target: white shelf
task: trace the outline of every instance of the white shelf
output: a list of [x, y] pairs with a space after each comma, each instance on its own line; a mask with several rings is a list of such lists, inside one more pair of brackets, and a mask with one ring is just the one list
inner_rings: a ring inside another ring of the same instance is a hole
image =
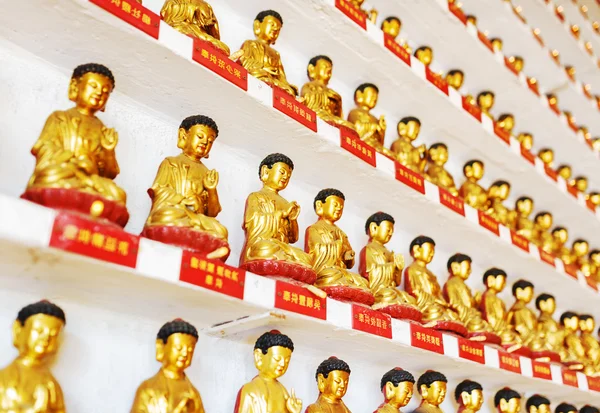
[[576, 24], [580, 30], [580, 38], [584, 43], [589, 41], [592, 45], [595, 54], [598, 55], [600, 51], [600, 36], [593, 29], [592, 22], [582, 14], [577, 3], [573, 1], [564, 1], [552, 0], [551, 3], [554, 3], [554, 6], [562, 6], [563, 10], [563, 15], [570, 26]]

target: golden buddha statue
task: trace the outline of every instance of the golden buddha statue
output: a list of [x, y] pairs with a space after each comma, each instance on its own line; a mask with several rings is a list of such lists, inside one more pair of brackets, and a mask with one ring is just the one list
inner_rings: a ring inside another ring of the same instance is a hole
[[274, 45], [278, 38], [283, 22], [281, 15], [275, 11], [271, 10], [267, 10], [259, 13], [254, 20], [253, 25], [253, 31], [257, 40], [247, 40], [242, 44], [241, 49], [230, 56], [231, 60], [240, 63], [251, 75], [272, 86], [277, 86], [293, 96], [297, 96], [297, 88], [289, 83], [286, 77], [280, 55], [271, 45]]
[[459, 190], [459, 196], [464, 199], [467, 204], [476, 209], [483, 211], [487, 211], [488, 205], [488, 192], [478, 183], [483, 177], [485, 171], [483, 162], [479, 160], [470, 160], [463, 167], [463, 173], [466, 179]]
[[131, 413], [147, 413], [152, 412], [167, 413], [205, 413], [200, 394], [186, 375], [185, 371], [191, 364], [198, 337], [198, 332], [194, 326], [180, 319], [176, 319], [163, 325], [157, 334], [156, 345], [156, 360], [162, 364], [160, 370], [152, 377], [145, 381], [138, 387], [132, 407]]
[[455, 184], [454, 179], [450, 173], [446, 170], [444, 166], [447, 162], [449, 157], [447, 146], [443, 143], [436, 143], [431, 145], [427, 152], [427, 166], [425, 172], [425, 178], [434, 184], [446, 190], [455, 196], [458, 196], [458, 190]]
[[316, 377], [319, 394], [317, 400], [306, 409], [305, 413], [351, 413], [342, 400], [347, 391], [351, 371], [349, 365], [342, 360], [332, 356], [322, 362], [318, 367], [316, 373]]
[[415, 50], [414, 54], [413, 54], [424, 66], [429, 67], [431, 64], [433, 60], [433, 50], [428, 46], [421, 46]]
[[[592, 139], [592, 149], [596, 152], [600, 152], [600, 137], [596, 137]], [[600, 107], [600, 102], [598, 106]]]
[[219, 24], [211, 6], [205, 0], [166, 0], [160, 12], [162, 19], [168, 24], [183, 34], [208, 42], [228, 56], [230, 55], [230, 50], [228, 46], [220, 40], [220, 35]]
[[592, 278], [598, 283], [600, 283], [600, 250], [598, 249], [594, 249], [593, 251], [592, 249], [588, 255], [588, 258], [590, 262], [592, 270]]
[[375, 300], [370, 290], [368, 281], [359, 275], [348, 270], [354, 266], [355, 258], [355, 253], [350, 244], [347, 236], [335, 223], [342, 217], [345, 200], [344, 194], [336, 189], [328, 188], [320, 191], [315, 198], [313, 206], [318, 218], [317, 222], [307, 228], [305, 240], [305, 251], [310, 255], [317, 278], [315, 286], [323, 290], [333, 298], [343, 300], [359, 302], [366, 305], [373, 305]]
[[572, 170], [570, 165], [566, 164], [560, 164], [556, 170], [558, 175], [562, 177], [568, 183], [572, 175]]
[[585, 140], [587, 141], [591, 141], [592, 139], [591, 132], [590, 132], [588, 127], [583, 125], [579, 125], [578, 130], [580, 132], [583, 134]]
[[578, 269], [583, 273], [586, 278], [592, 278], [594, 274], [595, 270], [593, 263], [589, 260], [588, 256], [590, 249], [589, 244], [586, 240], [582, 239], [576, 239], [572, 245], [572, 255], [575, 259], [575, 263]]
[[447, 263], [447, 268], [449, 272], [449, 277], [443, 288], [443, 296], [450, 306], [457, 314], [460, 320], [468, 330], [468, 336], [471, 340], [480, 341], [484, 341], [495, 344], [500, 344], [501, 340], [493, 331], [487, 322], [483, 319], [481, 314], [477, 307], [471, 290], [466, 283], [471, 274], [471, 258], [465, 254], [457, 253], [450, 257]]
[[316, 275], [312, 268], [312, 258], [302, 250], [290, 245], [298, 240], [299, 230], [297, 221], [300, 211], [300, 207], [295, 201], [289, 202], [278, 193], [287, 187], [293, 171], [294, 165], [291, 159], [281, 153], [273, 153], [264, 158], [259, 167], [259, 176], [263, 185], [262, 189], [249, 195], [246, 201], [243, 226], [245, 233], [245, 241], [240, 258], [240, 266], [256, 274], [287, 277], [312, 285], [316, 279]]
[[393, 154], [388, 149], [384, 147], [385, 134], [387, 125], [383, 114], [379, 119], [369, 112], [377, 105], [379, 90], [376, 85], [369, 83], [363, 83], [354, 91], [354, 101], [357, 106], [348, 113], [348, 120], [354, 127], [358, 133], [360, 139], [372, 147], [377, 151], [392, 158]]
[[526, 409], [527, 413], [552, 413], [550, 406], [550, 400], [543, 396], [538, 394], [534, 394], [526, 400]]
[[506, 387], [496, 392], [494, 399], [494, 404], [498, 412], [499, 413], [519, 413], [521, 410], [521, 395], [514, 390]]
[[534, 139], [532, 134], [528, 132], [522, 132], [518, 134], [517, 138], [523, 148], [528, 151], [532, 151], [533, 147]]
[[9, 365], [0, 370], [0, 408], [2, 412], [11, 413], [15, 412], [48, 413], [66, 413], [61, 387], [48, 368], [48, 360], [57, 352], [59, 345], [59, 336], [66, 322], [65, 315], [62, 309], [54, 304], [47, 301], [41, 301], [26, 306], [20, 310], [12, 327], [13, 344], [19, 354]]
[[552, 226], [553, 221], [553, 217], [551, 213], [546, 211], [542, 211], [535, 215], [534, 222], [534, 236], [531, 241], [540, 248], [547, 253], [552, 254], [555, 246], [555, 241], [552, 235], [549, 231]]
[[574, 80], [576, 77], [576, 70], [574, 66], [567, 65], [566, 67], [565, 65], [565, 71], [568, 76], [572, 79]]
[[596, 207], [599, 207], [600, 205], [600, 192], [590, 192], [587, 197], [590, 202]]
[[554, 157], [554, 153], [552, 149], [548, 148], [541, 148], [538, 153], [538, 157], [543, 163], [547, 168], [552, 169], [553, 167]]
[[560, 316], [560, 322], [564, 331], [564, 346], [560, 356], [563, 363], [573, 370], [582, 370], [589, 362], [581, 339], [578, 334], [579, 328], [580, 328], [578, 315], [575, 312], [567, 311]]
[[378, 15], [378, 11], [374, 8], [368, 11], [363, 10], [362, 7], [365, 0], [350, 0], [348, 1], [354, 5], [354, 6], [365, 14], [371, 23], [376, 24], [377, 19]]
[[535, 223], [529, 218], [534, 208], [534, 202], [530, 197], [524, 196], [518, 198], [515, 203], [514, 213], [512, 210], [509, 219], [509, 226], [516, 231], [516, 233], [531, 241], [534, 237], [535, 233]]
[[413, 261], [405, 270], [404, 274], [406, 291], [416, 298], [417, 306], [421, 311], [423, 315], [423, 321], [427, 327], [444, 330], [452, 331], [463, 336], [467, 334], [467, 330], [463, 325], [458, 314], [452, 309], [450, 304], [444, 299], [442, 291], [435, 275], [426, 267], [433, 259], [435, 252], [435, 244], [434, 240], [426, 236], [418, 236], [411, 243], [409, 249]]
[[481, 408], [484, 401], [482, 384], [469, 380], [464, 380], [458, 384], [455, 390], [455, 399], [459, 406], [457, 413], [477, 413]]
[[182, 150], [181, 154], [164, 159], [159, 167], [154, 183], [148, 192], [152, 201], [152, 206], [143, 231], [141, 235], [148, 238], [192, 249], [204, 254], [209, 258], [219, 258], [225, 261], [230, 251], [227, 240], [229, 231], [217, 221], [216, 217], [221, 210], [217, 188], [219, 177], [217, 170], [208, 170], [201, 160], [208, 157], [214, 142], [218, 135], [218, 127], [212, 118], [201, 115], [187, 117], [181, 122], [178, 132], [177, 147]]
[[552, 107], [558, 107], [558, 99], [556, 95], [552, 93], [548, 93], [547, 95], [546, 93], [546, 98], [548, 102], [548, 104]]
[[491, 91], [487, 90], [479, 93], [476, 99], [477, 106], [481, 109], [482, 113], [493, 119], [493, 117], [490, 112], [494, 104], [495, 100], [495, 94]]
[[512, 135], [513, 130], [515, 125], [515, 120], [513, 115], [509, 113], [504, 113], [499, 116], [497, 121], [497, 125], [509, 134]]
[[492, 45], [493, 50], [496, 51], [502, 51], [503, 47], [503, 43], [502, 39], [498, 38], [491, 38], [490, 41]]
[[502, 203], [507, 200], [510, 194], [510, 185], [507, 181], [499, 180], [491, 184], [488, 190], [488, 200], [489, 206], [487, 212], [490, 216], [503, 225], [507, 225], [509, 221], [510, 210]]
[[288, 391], [277, 379], [285, 374], [288, 368], [292, 353], [294, 349], [294, 344], [290, 338], [276, 330], [272, 330], [261, 335], [254, 344], [254, 361], [258, 374], [249, 382], [242, 386], [238, 393], [235, 406], [234, 413], [302, 413], [302, 401], [296, 397], [294, 390]]
[[390, 241], [394, 231], [394, 218], [390, 215], [383, 212], [377, 212], [369, 217], [366, 222], [365, 231], [369, 237], [368, 243], [361, 251], [359, 255], [359, 274], [368, 280], [369, 287], [375, 298], [375, 303], [372, 308], [383, 312], [400, 319], [409, 319], [419, 322], [422, 316], [416, 305], [415, 299], [407, 293], [396, 288], [401, 284], [404, 265], [404, 257], [387, 249], [385, 245]]
[[516, 333], [512, 325], [508, 323], [506, 307], [504, 302], [498, 296], [504, 289], [506, 282], [507, 275], [503, 270], [496, 268], [491, 268], [486, 271], [483, 276], [483, 283], [487, 287], [480, 300], [480, 309], [485, 319], [493, 330], [501, 339], [503, 348], [510, 352], [520, 351], [524, 355], [529, 355], [529, 350], [523, 347], [520, 338]]
[[402, 25], [401, 21], [398, 17], [390, 16], [385, 19], [382, 23], [380, 29], [386, 34], [390, 36], [400, 44], [409, 54], [412, 53], [412, 49], [404, 39], [396, 39], [400, 33]]
[[600, 413], [600, 409], [596, 408], [598, 407], [591, 406], [587, 404], [580, 408], [579, 413]]
[[36, 159], [36, 165], [22, 198], [50, 207], [77, 211], [86, 214], [107, 219], [121, 226], [126, 226], [129, 216], [125, 206], [127, 194], [112, 181], [120, 172], [115, 154], [115, 150], [118, 140], [118, 134], [114, 129], [108, 128], [96, 116], [97, 112], [104, 111], [109, 97], [115, 84], [113, 75], [109, 69], [103, 65], [90, 63], [76, 67], [71, 78], [68, 95], [69, 99], [75, 103], [75, 107], [64, 111], [55, 111], [49, 116], [39, 137], [31, 150]]
[[513, 67], [517, 73], [519, 73], [523, 70], [524, 64], [524, 59], [520, 56], [515, 56], [510, 56], [508, 59], [509, 62]]
[[412, 397], [415, 380], [411, 373], [398, 367], [396, 367], [384, 374], [380, 383], [380, 388], [384, 396], [384, 401], [374, 413], [401, 413], [401, 408], [406, 406], [410, 401]]
[[539, 312], [539, 315], [537, 321], [539, 329], [544, 338], [546, 347], [552, 351], [561, 354], [561, 359], [564, 354], [563, 354], [564, 331], [557, 321], [552, 317], [556, 309], [556, 302], [554, 296], [545, 293], [540, 295], [536, 298], [535, 305]]
[[355, 130], [354, 124], [343, 119], [342, 102], [341, 96], [335, 91], [327, 86], [332, 76], [333, 63], [329, 57], [323, 55], [319, 55], [312, 58], [309, 62], [307, 69], [307, 74], [310, 81], [303, 86], [301, 90], [301, 101], [309, 108], [313, 110], [320, 118], [329, 123], [336, 126], [344, 126], [349, 128]]
[[565, 265], [569, 265], [574, 264], [576, 260], [571, 251], [566, 245], [568, 238], [568, 230], [565, 228], [560, 226], [554, 228], [551, 233], [552, 241], [552, 254], [558, 257], [563, 261]]
[[594, 376], [596, 377], [600, 375], [600, 344], [597, 339], [593, 336], [595, 328], [595, 321], [592, 315], [585, 314], [579, 315], [580, 338], [586, 354], [589, 364], [585, 366], [584, 373], [589, 376]]
[[431, 370], [428, 370], [420, 376], [417, 382], [417, 388], [422, 398], [421, 404], [419, 405], [418, 410], [430, 413], [443, 413], [440, 406], [445, 399], [447, 388], [447, 379], [445, 375], [439, 372]]
[[555, 409], [554, 413], [578, 413], [578, 409], [574, 406], [570, 404], [566, 403], [560, 403]]
[[569, 182], [570, 185], [575, 187], [579, 192], [584, 193], [587, 191], [588, 187], [588, 181], [587, 177], [583, 176], [577, 176]]
[[445, 79], [449, 86], [455, 89], [456, 90], [460, 90], [464, 82], [464, 72], [458, 69], [454, 69], [449, 71], [446, 75]]
[[413, 142], [419, 137], [421, 123], [418, 118], [409, 116], [401, 119], [397, 125], [398, 138], [392, 144], [390, 149], [395, 159], [402, 165], [417, 173], [423, 174], [427, 160], [426, 157], [427, 150], [424, 144], [414, 147]]

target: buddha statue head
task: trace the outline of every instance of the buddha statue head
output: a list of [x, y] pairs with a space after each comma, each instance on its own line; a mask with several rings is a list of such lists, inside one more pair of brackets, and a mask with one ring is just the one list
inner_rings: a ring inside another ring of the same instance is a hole
[[420, 131], [421, 123], [419, 119], [415, 117], [409, 116], [410, 117], [405, 117], [400, 120], [397, 125], [397, 131], [399, 136], [409, 139], [410, 141], [414, 141], [418, 138]]
[[560, 176], [567, 181], [571, 178], [572, 172], [571, 166], [567, 164], [562, 164], [557, 168], [557, 172], [559, 176]]
[[528, 217], [532, 212], [534, 208], [534, 204], [533, 200], [529, 197], [525, 196], [522, 196], [517, 199], [515, 203], [515, 211], [521, 216]]
[[535, 88], [537, 88], [537, 84], [538, 82], [536, 78], [534, 77], [530, 77], [526, 79], [529, 86], [531, 86]]
[[17, 317], [12, 326], [12, 332], [13, 344], [19, 353], [19, 358], [29, 365], [34, 365], [42, 363], [50, 356], [56, 353], [59, 345], [59, 336], [66, 322], [65, 314], [62, 309], [49, 301], [44, 300], [23, 307], [18, 313]]
[[545, 397], [539, 394], [535, 394], [526, 400], [526, 409], [527, 413], [551, 413], [550, 405], [550, 401]]
[[398, 409], [407, 405], [410, 401], [412, 397], [415, 380], [411, 373], [398, 367], [397, 367], [384, 374], [381, 380], [380, 385], [381, 390], [387, 403]]
[[557, 62], [561, 61], [560, 60], [560, 54], [558, 50], [556, 49], [552, 49], [550, 53], [551, 57]]
[[579, 258], [586, 256], [589, 252], [589, 243], [585, 240], [580, 238], [575, 240], [574, 240], [572, 244], [572, 250], [578, 259]]
[[314, 199], [314, 209], [319, 218], [332, 223], [336, 222], [342, 217], [345, 200], [344, 194], [339, 190], [331, 188], [327, 188], [320, 191]]
[[588, 178], [584, 176], [576, 176], [571, 183], [572, 185], [576, 187], [578, 191], [584, 193], [587, 191], [588, 187]]
[[575, 79], [576, 74], [576, 70], [574, 66], [567, 65], [565, 68], [566, 73], [571, 79]]
[[432, 63], [433, 59], [433, 52], [430, 46], [421, 46], [415, 50], [414, 55], [423, 65], [428, 66]]
[[576, 407], [568, 403], [561, 403], [556, 407], [554, 412], [557, 413], [576, 413], [578, 412]]
[[543, 148], [539, 150], [538, 154], [538, 158], [540, 158], [545, 165], [551, 168], [554, 160], [554, 153], [552, 149], [548, 148]]
[[422, 403], [437, 406], [443, 403], [447, 390], [447, 379], [445, 375], [439, 372], [431, 370], [428, 370], [420, 376], [417, 382], [417, 387], [423, 400]]
[[377, 86], [371, 83], [363, 83], [355, 90], [354, 95], [354, 100], [356, 105], [366, 110], [371, 110], [377, 105], [379, 90]]
[[198, 161], [203, 158], [208, 158], [209, 154], [214, 142], [218, 135], [218, 127], [214, 120], [207, 116], [201, 115], [186, 117], [181, 123], [179, 127], [177, 145], [188, 158]]
[[435, 242], [432, 238], [425, 236], [420, 236], [416, 237], [410, 244], [409, 249], [411, 255], [415, 261], [420, 262], [424, 264], [429, 264], [432, 260], [434, 256], [435, 252]]
[[181, 319], [175, 319], [175, 320], [165, 323], [160, 329], [157, 335], [156, 342], [156, 360], [162, 364], [162, 369], [176, 377], [180, 377], [184, 375], [184, 370], [188, 368], [191, 364], [196, 344], [199, 336], [196, 328], [191, 324]]
[[523, 148], [529, 151], [531, 151], [533, 147], [533, 142], [534, 142], [532, 133], [527, 132], [522, 132], [518, 134], [517, 138]]
[[586, 314], [582, 314], [580, 315], [579, 316], [579, 328], [582, 333], [586, 333], [593, 334], [593, 333], [595, 329], [595, 321], [592, 315]]
[[589, 260], [598, 268], [600, 267], [600, 250], [596, 249], [592, 249], [588, 255]]
[[513, 296], [517, 301], [521, 301], [527, 304], [533, 299], [534, 293], [534, 285], [530, 282], [522, 279], [515, 282], [512, 287], [512, 292]]
[[496, 392], [494, 399], [494, 403], [499, 413], [519, 413], [521, 409], [521, 395], [514, 390], [506, 387]]
[[516, 55], [508, 58], [509, 63], [513, 66], [517, 73], [519, 73], [523, 70], [524, 64], [524, 59], [520, 56], [516, 56]]
[[592, 147], [595, 152], [600, 152], [600, 137], [596, 137], [592, 139]]
[[494, 104], [495, 100], [495, 95], [492, 91], [486, 90], [479, 93], [476, 98], [477, 104], [484, 113], [489, 113]]
[[366, 233], [371, 241], [374, 241], [383, 245], [388, 243], [390, 241], [394, 231], [395, 219], [390, 215], [383, 212], [376, 212], [367, 219], [365, 226]]
[[92, 116], [99, 111], [104, 111], [109, 97], [115, 86], [115, 82], [113, 74], [106, 66], [100, 64], [90, 63], [77, 66], [74, 70], [70, 81], [68, 93], [68, 98], [75, 103], [78, 111], [82, 114]]
[[465, 254], [460, 253], [456, 253], [449, 258], [447, 262], [447, 269], [451, 276], [456, 276], [460, 278], [465, 281], [470, 277], [472, 269], [471, 267], [472, 261], [471, 257]]
[[258, 371], [260, 376], [267, 379], [274, 380], [285, 374], [288, 368], [292, 353], [294, 349], [294, 344], [290, 338], [276, 330], [272, 330], [261, 335], [254, 344], [254, 360], [255, 366]]
[[571, 311], [565, 311], [560, 317], [560, 323], [564, 329], [571, 333], [576, 333], [579, 329], [579, 319], [578, 314]]
[[463, 167], [463, 174], [468, 180], [476, 182], [480, 180], [483, 176], [485, 171], [483, 162], [479, 160], [469, 160]]
[[489, 269], [484, 273], [483, 278], [483, 282], [487, 289], [493, 290], [497, 293], [503, 291], [506, 283], [507, 275], [505, 271], [494, 267]]
[[455, 390], [455, 399], [459, 406], [459, 410], [467, 410], [473, 412], [479, 411], [483, 404], [484, 399], [482, 386], [477, 382], [469, 380], [464, 380], [458, 384]]
[[587, 126], [583, 125], [580, 125], [578, 131], [581, 132], [586, 140], [590, 140], [592, 139], [591, 134]]
[[553, 217], [551, 213], [547, 211], [542, 211], [535, 215], [534, 221], [537, 226], [542, 230], [545, 231], [549, 230], [552, 225], [553, 221]]
[[473, 15], [467, 15], [466, 18], [467, 23], [469, 23], [475, 26], [477, 26], [477, 17]]
[[504, 113], [499, 116], [498, 121], [497, 121], [500, 127], [510, 134], [512, 134], [515, 124], [515, 120], [513, 115], [509, 113]]
[[431, 145], [427, 152], [427, 157], [429, 161], [439, 166], [442, 166], [447, 163], [449, 156], [448, 150], [447, 146], [443, 143], [435, 143]]
[[597, 408], [593, 406], [589, 405], [584, 405], [581, 409], [580, 407], [579, 413], [600, 413], [600, 410]]
[[498, 38], [491, 38], [490, 41], [492, 45], [493, 50], [496, 51], [502, 51], [503, 46], [503, 42], [502, 39]]
[[253, 25], [253, 29], [255, 36], [258, 40], [264, 41], [266, 44], [271, 45], [275, 44], [277, 40], [281, 30], [283, 22], [281, 15], [277, 12], [273, 10], [266, 10], [259, 13], [254, 20]]
[[536, 307], [542, 314], [546, 314], [552, 316], [556, 309], [556, 304], [555, 297], [550, 294], [544, 293], [539, 295], [536, 299], [535, 303]]
[[399, 34], [401, 30], [402, 26], [401, 20], [397, 17], [393, 16], [389, 16], [383, 20], [381, 26], [381, 30], [386, 34], [390, 36], [395, 39], [396, 39]]
[[600, 192], [590, 192], [588, 195], [588, 199], [594, 206], [599, 207], [600, 205]]
[[555, 244], [562, 247], [567, 241], [569, 236], [568, 231], [565, 227], [560, 226], [556, 226], [558, 227], [553, 228], [551, 232], [552, 237]]
[[351, 371], [349, 365], [342, 360], [332, 356], [322, 362], [317, 368], [316, 375], [317, 384], [320, 394], [324, 396], [327, 400], [334, 402], [338, 402], [343, 398], [347, 391]]
[[459, 90], [462, 86], [464, 82], [464, 72], [458, 69], [454, 69], [449, 71], [446, 75], [445, 79], [448, 84], [448, 85], [457, 90]]
[[502, 201], [504, 201], [509, 198], [511, 186], [507, 181], [502, 180], [498, 180], [493, 182], [488, 191], [488, 197], [492, 199], [496, 199]]
[[269, 188], [277, 192], [278, 192], [286, 188], [291, 178], [292, 172], [294, 168], [294, 165], [291, 159], [280, 153], [273, 153], [263, 159], [259, 167], [259, 175], [264, 187]]
[[327, 85], [332, 77], [332, 71], [333, 65], [332, 60], [327, 56], [323, 55], [319, 55], [310, 59], [307, 69], [307, 73], [308, 77], [311, 81], [316, 81], [323, 84]]
[[558, 102], [558, 99], [556, 95], [551, 93], [549, 93], [545, 95], [550, 106], [557, 106]]

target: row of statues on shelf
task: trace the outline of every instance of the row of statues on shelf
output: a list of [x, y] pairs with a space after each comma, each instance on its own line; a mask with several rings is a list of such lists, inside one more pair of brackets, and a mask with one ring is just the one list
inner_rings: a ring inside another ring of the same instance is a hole
[[[6, 411], [34, 411], [38, 413], [62, 413], [66, 411], [61, 387], [48, 368], [48, 362], [58, 350], [61, 332], [66, 322], [65, 313], [60, 307], [48, 301], [41, 301], [22, 308], [13, 324], [13, 341], [19, 355], [6, 367], [0, 370], [0, 405]], [[155, 375], [141, 383], [135, 394], [131, 413], [204, 413], [205, 409], [199, 392], [186, 375], [185, 370], [191, 365], [199, 334], [193, 325], [180, 318], [163, 324], [156, 337], [156, 360], [162, 365]], [[287, 372], [295, 344], [289, 337], [275, 330], [263, 334], [256, 340], [253, 355], [258, 375], [239, 389], [235, 404], [234, 413], [302, 413], [303, 402], [291, 388], [290, 392], [277, 380]], [[349, 365], [341, 359], [332, 356], [322, 362], [317, 368], [315, 376], [319, 393], [317, 400], [306, 408], [305, 413], [351, 413], [342, 400], [347, 391], [351, 372]], [[410, 402], [414, 391], [415, 377], [409, 372], [397, 366], [384, 374], [379, 384], [385, 400], [374, 413], [397, 413]], [[447, 392], [447, 378], [440, 372], [428, 370], [415, 382], [422, 401], [417, 411], [443, 413], [440, 407]], [[484, 400], [482, 385], [474, 381], [464, 380], [457, 385], [454, 395], [460, 413], [476, 413], [482, 407]], [[521, 409], [521, 394], [509, 388], [504, 388], [495, 393], [494, 404], [500, 413], [519, 413]], [[527, 413], [550, 412], [550, 401], [542, 395], [534, 395], [526, 401]], [[577, 413], [576, 407], [567, 403], [560, 403], [554, 413]], [[598, 409], [585, 405], [578, 413], [598, 413]]]

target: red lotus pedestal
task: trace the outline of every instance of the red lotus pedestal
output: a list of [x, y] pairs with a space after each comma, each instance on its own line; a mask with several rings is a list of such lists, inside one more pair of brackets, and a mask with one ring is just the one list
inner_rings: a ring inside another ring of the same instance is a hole
[[226, 247], [228, 251], [226, 255], [217, 258], [225, 263], [230, 251], [228, 242], [223, 239], [215, 237], [213, 235], [187, 227], [173, 226], [146, 226], [140, 235], [153, 240], [188, 249], [203, 255], [207, 255], [222, 247]]
[[422, 313], [416, 308], [414, 306], [402, 304], [395, 304], [375, 309], [378, 311], [387, 314], [396, 319], [413, 321], [421, 323], [422, 318]]
[[459, 335], [463, 337], [467, 336], [468, 331], [462, 323], [453, 321], [433, 321], [428, 323], [424, 324], [424, 326], [430, 328], [450, 332]]
[[357, 288], [350, 287], [344, 286], [332, 286], [330, 287], [318, 287], [322, 290], [326, 292], [328, 296], [336, 300], [345, 301], [362, 304], [369, 306], [373, 306], [375, 299], [373, 295], [370, 291]]
[[255, 274], [266, 276], [279, 277], [295, 280], [304, 283], [312, 285], [316, 282], [317, 276], [312, 268], [297, 264], [276, 260], [255, 260], [240, 264], [240, 267]]
[[489, 332], [470, 332], [466, 335], [468, 339], [474, 341], [483, 342], [496, 345], [501, 345], [501, 338], [497, 334]]

